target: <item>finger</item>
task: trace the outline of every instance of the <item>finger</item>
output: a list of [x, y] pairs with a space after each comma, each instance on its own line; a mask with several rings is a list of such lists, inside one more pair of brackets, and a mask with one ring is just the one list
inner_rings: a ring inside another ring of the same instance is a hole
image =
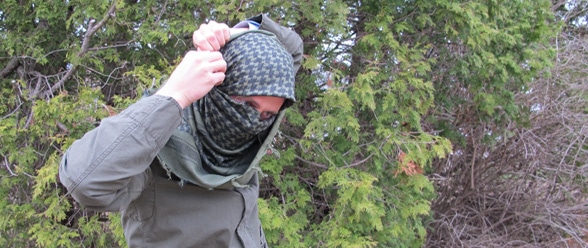
[[197, 39], [199, 38], [197, 34], [198, 32], [198, 30], [196, 30], [194, 32], [193, 31], [192, 40], [194, 47], [198, 49], [198, 44]]
[[223, 72], [215, 72], [217, 73], [213, 73], [212, 76], [214, 81], [218, 83], [215, 83], [215, 86], [218, 86], [222, 84], [225, 78], [225, 73]]
[[215, 33], [214, 34], [220, 46], [219, 49], [224, 46], [229, 39], [230, 39], [230, 35], [229, 28], [226, 24], [222, 23], [211, 22], [210, 25], [210, 30]]
[[199, 63], [201, 67], [205, 70], [209, 72], [226, 72], [227, 67], [227, 63], [223, 58], [221, 53], [217, 51], [216, 52], [204, 51], [189, 51], [185, 57], [188, 57], [188, 55], [193, 56], [192, 61]]
[[222, 56], [215, 55], [211, 55], [211, 56], [208, 60], [208, 65], [211, 71], [214, 72], [223, 72], [223, 73], [227, 71], [227, 63], [222, 57]]
[[209, 61], [224, 60], [222, 53], [218, 51], [213, 51], [206, 54], [206, 55], [209, 60]]
[[197, 50], [200, 51], [213, 51], [213, 49], [211, 45], [206, 41], [205, 35], [203, 35], [201, 30], [199, 29], [193, 33], [193, 43]]
[[202, 30], [202, 34], [213, 49], [213, 51], [215, 51], [219, 50], [221, 46], [220, 41], [220, 40], [224, 38], [224, 37], [221, 38], [217, 37], [217, 33], [219, 29], [219, 25], [216, 21], [211, 21], [206, 27], [206, 28]]
[[216, 60], [209, 62], [209, 65], [212, 72], [220, 72], [225, 73], [227, 69], [227, 62], [222, 59], [220, 60]]
[[219, 47], [219, 45], [214, 43], [218, 43], [218, 41], [216, 41], [216, 37], [214, 37], [214, 32], [210, 31], [211, 27], [207, 24], [201, 24], [198, 30], [196, 30], [193, 34], [193, 40], [194, 46], [198, 49], [196, 50], [208, 51], [212, 51], [217, 50], [219, 49], [214, 47]]
[[230, 39], [230, 28], [225, 24], [223, 25], [227, 28], [225, 29], [223, 29], [223, 33], [225, 38], [225, 45]]

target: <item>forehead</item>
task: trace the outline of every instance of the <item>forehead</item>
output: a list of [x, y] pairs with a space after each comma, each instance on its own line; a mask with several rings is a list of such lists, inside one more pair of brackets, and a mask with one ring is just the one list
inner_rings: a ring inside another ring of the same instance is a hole
[[285, 99], [281, 97], [269, 96], [250, 96], [248, 97], [251, 101], [255, 102], [262, 111], [268, 111], [278, 113], [281, 108], [285, 100]]

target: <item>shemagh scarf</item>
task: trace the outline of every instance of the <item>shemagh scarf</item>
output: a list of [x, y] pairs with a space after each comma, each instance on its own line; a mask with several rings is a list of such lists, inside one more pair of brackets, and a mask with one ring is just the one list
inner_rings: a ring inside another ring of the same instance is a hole
[[[244, 173], [249, 167], [251, 161], [256, 154], [261, 142], [265, 139], [266, 130], [273, 125], [275, 117], [260, 121], [260, 113], [248, 104], [236, 101], [230, 96], [270, 96], [281, 97], [286, 99], [282, 108], [289, 106], [295, 100], [294, 93], [294, 77], [292, 57], [272, 33], [258, 30], [250, 30], [232, 37], [230, 41], [220, 50], [227, 63], [227, 70], [225, 78], [221, 85], [213, 88], [209, 93], [202, 98], [183, 110], [183, 118], [179, 130], [192, 136], [197, 151], [187, 151], [195, 156], [200, 156], [200, 161], [196, 160], [191, 164], [165, 163], [164, 167], [169, 171], [178, 175], [181, 180], [199, 184], [211, 175], [226, 176]], [[178, 168], [184, 166], [197, 166], [196, 171], [189, 168]], [[187, 152], [182, 149], [174, 148], [180, 152]], [[191, 173], [184, 173], [188, 169]], [[200, 185], [206, 187], [210, 185]]]

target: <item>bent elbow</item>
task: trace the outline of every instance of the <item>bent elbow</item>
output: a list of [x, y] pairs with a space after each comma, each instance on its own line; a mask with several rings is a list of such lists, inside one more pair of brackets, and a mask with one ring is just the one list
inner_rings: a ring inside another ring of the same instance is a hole
[[112, 209], [112, 207], [116, 193], [101, 192], [87, 180], [78, 181], [73, 179], [77, 176], [69, 170], [66, 158], [65, 154], [59, 166], [59, 179], [61, 183], [68, 190], [68, 194], [72, 196], [74, 200], [83, 206], [93, 210], [102, 211], [115, 211], [119, 209]]
[[100, 211], [118, 211], [119, 209], [113, 207], [114, 203], [115, 195], [114, 193], [106, 194], [99, 194], [89, 186], [82, 183], [76, 187], [72, 189], [68, 189], [70, 194], [76, 202], [89, 209]]

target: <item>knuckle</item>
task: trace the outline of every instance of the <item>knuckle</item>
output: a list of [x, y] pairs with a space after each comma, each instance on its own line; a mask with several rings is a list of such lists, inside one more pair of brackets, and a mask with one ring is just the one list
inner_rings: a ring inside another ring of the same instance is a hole
[[205, 36], [206, 40], [212, 41], [216, 40], [216, 36], [215, 33], [207, 33]]

